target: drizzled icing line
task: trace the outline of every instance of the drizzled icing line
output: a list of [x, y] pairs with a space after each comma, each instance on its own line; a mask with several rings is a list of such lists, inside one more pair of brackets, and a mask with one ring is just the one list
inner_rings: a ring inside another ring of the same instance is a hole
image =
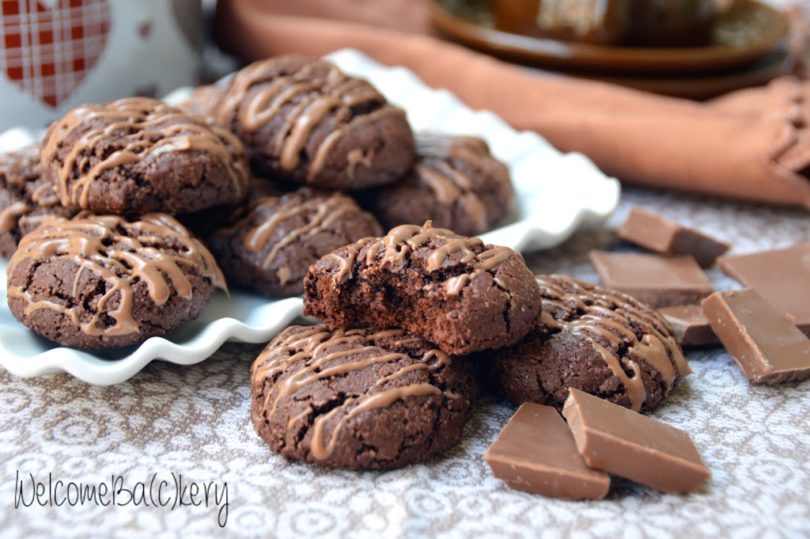
[[[273, 417], [283, 398], [291, 398], [304, 387], [317, 381], [356, 372], [381, 364], [399, 364], [393, 372], [379, 378], [362, 393], [349, 396], [338, 406], [314, 418], [310, 443], [310, 453], [317, 460], [327, 460], [335, 448], [341, 431], [352, 418], [363, 412], [387, 407], [400, 400], [416, 397], [436, 395], [449, 399], [461, 398], [456, 394], [426, 382], [403, 383], [403, 377], [415, 371], [439, 371], [450, 365], [451, 357], [437, 349], [425, 351], [418, 360], [404, 353], [389, 351], [388, 347], [398, 349], [408, 346], [419, 346], [423, 341], [398, 329], [391, 329], [369, 334], [364, 329], [329, 331], [322, 326], [303, 327], [290, 327], [270, 343], [254, 362], [252, 368], [252, 380], [261, 386], [268, 380], [274, 381], [266, 392], [261, 408], [266, 417]], [[315, 412], [310, 408], [288, 419], [288, 428]], [[340, 415], [340, 419], [329, 429], [330, 420]]]
[[335, 280], [337, 284], [341, 284], [352, 275], [353, 268], [361, 251], [365, 249], [364, 265], [371, 265], [378, 259], [381, 267], [400, 267], [411, 253], [435, 241], [439, 245], [432, 248], [426, 258], [426, 270], [431, 273], [441, 270], [446, 262], [451, 256], [458, 255], [460, 263], [471, 266], [471, 271], [448, 278], [444, 283], [446, 291], [451, 295], [457, 294], [480, 273], [490, 271], [518, 253], [507, 247], [486, 245], [478, 238], [469, 238], [460, 236], [449, 230], [435, 227], [428, 221], [423, 226], [415, 225], [401, 225], [390, 230], [388, 234], [381, 238], [365, 238], [327, 256], [338, 261], [339, 267]]
[[492, 157], [484, 140], [475, 137], [446, 135], [431, 133], [419, 133], [416, 137], [416, 144], [418, 161], [414, 168], [414, 173], [416, 180], [429, 188], [435, 195], [437, 200], [444, 205], [456, 204], [472, 217], [478, 230], [483, 231], [488, 227], [488, 213], [485, 205], [476, 191], [476, 186], [470, 177], [456, 167], [456, 162], [460, 162], [499, 183], [504, 188], [510, 188], [508, 170], [500, 163]]
[[[280, 59], [272, 59], [253, 63], [240, 71], [234, 78], [215, 110], [215, 116], [222, 125], [230, 125], [250, 137], [282, 114], [282, 122], [273, 131], [271, 139], [262, 145], [261, 150], [276, 159], [281, 170], [292, 171], [299, 167], [312, 134], [327, 117], [332, 116], [339, 126], [326, 136], [309, 155], [306, 177], [311, 182], [323, 168], [331, 151], [348, 132], [366, 123], [374, 123], [389, 115], [404, 116], [403, 110], [388, 105], [383, 96], [366, 81], [345, 75], [335, 66], [325, 61], [300, 57], [294, 59], [288, 58], [291, 68], [285, 71], [279, 68]], [[359, 166], [370, 167], [373, 161], [373, 154], [353, 151], [347, 155], [349, 176], [353, 177], [355, 169]]]
[[[8, 297], [22, 299], [26, 304], [24, 311], [26, 316], [39, 309], [49, 309], [65, 315], [87, 335], [109, 337], [138, 333], [139, 327], [133, 316], [134, 285], [138, 282], [145, 282], [151, 300], [158, 306], [164, 305], [171, 295], [172, 290], [183, 299], [190, 300], [193, 294], [192, 286], [182, 267], [193, 268], [216, 287], [226, 290], [225, 281], [210, 252], [178, 222], [167, 214], [146, 214], [140, 221], [128, 222], [119, 216], [91, 216], [69, 220], [55, 217], [33, 232], [24, 236], [9, 263], [7, 274], [12, 277], [17, 266], [25, 261], [45, 261], [66, 258], [79, 267], [72, 281], [71, 295], [78, 297], [81, 276], [86, 272], [102, 280], [106, 286], [106, 290], [96, 303], [95, 312], [88, 320], [82, 320], [76, 308], [48, 300], [36, 300], [24, 286], [8, 286]], [[103, 315], [114, 319], [114, 324], [106, 328], [100, 323]], [[117, 297], [117, 306], [107, 312], [106, 306]]]
[[4, 208], [0, 212], [0, 233], [10, 233], [17, 225], [20, 218], [30, 213], [32, 209], [29, 205], [21, 201], [17, 201]]
[[[667, 324], [657, 313], [629, 298], [618, 298], [615, 293], [594, 287], [584, 287], [572, 278], [557, 275], [537, 276], [543, 299], [540, 324], [550, 330], [559, 331], [565, 330], [588, 339], [613, 373], [624, 386], [633, 410], [639, 411], [646, 397], [640, 366], [635, 359], [644, 361], [659, 373], [668, 390], [672, 389], [677, 379], [691, 373], [688, 363]], [[608, 342], [612, 350], [626, 347], [627, 352], [622, 358], [598, 341]], [[631, 327], [642, 327], [645, 332], [639, 339]], [[553, 315], [554, 312], [562, 312], [565, 316]], [[564, 318], [575, 318], [568, 322]]]
[[[251, 215], [260, 215], [266, 211], [270, 216], [248, 231], [243, 240], [244, 249], [252, 253], [261, 253], [272, 243], [262, 261], [262, 267], [266, 269], [272, 266], [283, 249], [296, 242], [330, 229], [335, 223], [349, 214], [362, 212], [353, 199], [336, 193], [322, 193], [306, 188], [300, 191], [279, 197], [263, 197], [252, 208]], [[296, 219], [300, 219], [302, 225], [291, 228], [279, 237], [275, 237], [280, 229]], [[291, 270], [285, 265], [279, 269], [279, 276], [291, 278]], [[286, 284], [286, 280], [280, 278], [281, 284]]]
[[[139, 162], [171, 152], [200, 151], [216, 157], [225, 164], [231, 187], [241, 193], [246, 189], [248, 172], [241, 155], [243, 151], [240, 141], [227, 130], [191, 116], [181, 110], [149, 98], [127, 98], [100, 105], [85, 105], [72, 110], [52, 125], [47, 134], [41, 153], [41, 162], [44, 167], [58, 166], [55, 179], [56, 191], [63, 205], [75, 205], [87, 209], [90, 186], [105, 172], [127, 164]], [[121, 147], [93, 163], [97, 155], [95, 148], [112, 138]], [[56, 158], [63, 144], [75, 132], [82, 133], [60, 160]]]
[[[10, 152], [0, 153], [0, 188], [6, 195], [6, 206], [0, 210], [0, 234], [10, 235], [15, 247], [21, 236], [33, 230], [45, 220], [55, 217], [71, 217], [78, 212], [78, 208], [62, 206], [51, 182], [41, 176], [40, 153], [39, 145], [34, 144]], [[6, 254], [14, 251], [9, 245]]]

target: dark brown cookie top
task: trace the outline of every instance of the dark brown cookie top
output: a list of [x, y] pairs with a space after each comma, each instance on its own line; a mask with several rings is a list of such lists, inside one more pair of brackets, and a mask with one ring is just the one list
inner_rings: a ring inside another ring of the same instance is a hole
[[331, 331], [322, 325], [310, 326], [291, 326], [271, 341], [254, 362], [251, 371], [252, 402], [251, 415], [256, 430], [273, 450], [287, 457], [329, 467], [355, 469], [391, 469], [427, 459], [455, 445], [461, 437], [463, 426], [471, 411], [475, 393], [472, 375], [463, 363], [432, 347], [421, 339], [396, 329], [377, 331], [361, 329]]
[[395, 183], [363, 193], [361, 200], [387, 227], [432, 220], [435, 226], [450, 229], [462, 235], [478, 235], [488, 230], [506, 216], [512, 204], [514, 193], [508, 168], [492, 156], [485, 141], [477, 137], [448, 135], [436, 133], [420, 133], [416, 135], [417, 160], [410, 173]]
[[303, 188], [280, 196], [256, 196], [234, 222], [215, 231], [206, 240], [231, 284], [245, 287], [273, 296], [299, 294], [303, 291], [303, 279], [310, 265], [332, 250], [365, 237], [378, 235], [383, 231], [373, 216], [361, 210], [354, 200], [339, 193]]
[[430, 341], [449, 354], [458, 355], [515, 344], [533, 328], [540, 308], [540, 299], [535, 280], [519, 253], [507, 247], [485, 245], [480, 239], [460, 236], [448, 230], [432, 227], [428, 221], [424, 226], [400, 225], [381, 238], [367, 238], [341, 248], [322, 258], [311, 267], [305, 281], [305, 314], [321, 319], [332, 327], [401, 327]]
[[691, 372], [671, 327], [658, 313], [627, 295], [561, 275], [545, 275], [536, 277], [544, 301], [537, 329], [515, 347], [496, 352], [493, 378], [515, 404], [528, 401], [550, 404], [560, 408], [567, 397], [569, 388], [573, 387], [638, 411], [651, 408], [668, 395], [682, 378]]
[[92, 348], [123, 346], [139, 342], [152, 335], [165, 333], [198, 314], [216, 286], [225, 290], [224, 279], [211, 253], [178, 222], [166, 214], [148, 214], [138, 221], [130, 222], [119, 216], [80, 216], [71, 220], [58, 218], [48, 220], [35, 230], [23, 237], [7, 268], [9, 305], [13, 314], [40, 335], [65, 345]]
[[330, 62], [301, 55], [287, 55], [253, 63], [236, 74], [220, 98], [214, 101], [212, 116], [221, 124], [232, 130], [245, 144], [253, 165], [261, 172], [285, 176], [286, 180], [332, 189], [354, 189], [389, 183], [401, 177], [411, 165], [414, 153], [413, 135], [402, 110], [390, 105], [382, 95], [366, 81], [345, 75]]
[[242, 145], [237, 138], [226, 130], [157, 100], [146, 98], [127, 98], [100, 105], [85, 105], [72, 110], [49, 128], [42, 146], [41, 159], [44, 176], [54, 184], [62, 204], [96, 212], [135, 215], [156, 211], [179, 213], [197, 211], [216, 204], [239, 202], [246, 194], [249, 175]]
[[9, 257], [14, 252], [21, 237], [35, 228], [46, 218], [54, 216], [71, 217], [77, 213], [77, 208], [66, 208], [61, 205], [52, 183], [41, 177], [39, 146], [31, 145], [17, 150], [0, 154], [0, 256]]
[[237, 204], [226, 204], [218, 205], [196, 212], [178, 215], [177, 219], [192, 232], [195, 236], [204, 240], [218, 229], [230, 226], [246, 216], [249, 211], [259, 200], [269, 197], [277, 197], [293, 191], [296, 187], [257, 177], [252, 177], [249, 183], [248, 192], [244, 200]]

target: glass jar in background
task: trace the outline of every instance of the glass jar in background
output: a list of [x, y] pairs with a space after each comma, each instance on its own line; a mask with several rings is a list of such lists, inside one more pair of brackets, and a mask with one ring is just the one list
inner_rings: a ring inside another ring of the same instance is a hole
[[196, 84], [199, 77], [202, 43], [203, 19], [200, 0], [72, 0], [68, 2], [38, 2], [26, 0], [0, 2], [2, 13], [0, 48], [0, 131], [13, 126], [42, 127], [68, 110], [83, 103], [104, 101], [132, 95], [162, 96], [177, 87]]

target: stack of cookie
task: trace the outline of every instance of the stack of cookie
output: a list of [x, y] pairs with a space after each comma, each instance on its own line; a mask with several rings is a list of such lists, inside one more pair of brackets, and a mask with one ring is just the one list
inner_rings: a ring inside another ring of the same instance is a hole
[[0, 163], [1, 245], [3, 255], [11, 256], [7, 269], [9, 307], [13, 315], [39, 335], [63, 345], [95, 349], [134, 345], [154, 335], [163, 335], [199, 315], [216, 288], [226, 289], [224, 278], [211, 253], [171, 215], [199, 211], [223, 202], [237, 204], [247, 196], [249, 183], [248, 165], [241, 142], [227, 130], [156, 100], [131, 97], [102, 105], [86, 105], [73, 110], [49, 127], [41, 147], [28, 148], [4, 156]]
[[397, 226], [383, 237], [367, 238], [334, 250], [310, 267], [305, 282], [305, 314], [321, 319], [322, 323], [314, 326], [291, 326], [272, 341], [254, 362], [252, 370], [252, 420], [258, 432], [272, 449], [288, 457], [330, 467], [357, 469], [388, 469], [427, 459], [457, 443], [474, 404], [474, 382], [464, 357], [516, 344], [535, 327], [541, 302], [537, 283], [519, 253], [509, 248], [486, 245], [481, 241], [426, 224]]
[[311, 266], [305, 280], [305, 314], [322, 320], [320, 325], [291, 327], [273, 340], [254, 362], [252, 373], [252, 418], [259, 435], [276, 451], [288, 457], [335, 468], [392, 468], [427, 458], [457, 442], [472, 405], [472, 385], [466, 364], [471, 358], [484, 365], [485, 379], [516, 403], [536, 402], [560, 408], [572, 387], [635, 410], [647, 410], [665, 398], [690, 371], [670, 326], [653, 310], [623, 294], [561, 276], [532, 276], [520, 253], [427, 225], [400, 225], [383, 237], [366, 238], [331, 252]]
[[225, 281], [273, 296], [304, 293], [305, 313], [322, 321], [316, 326], [291, 326], [270, 343], [252, 365], [252, 419], [259, 434], [277, 453], [329, 467], [386, 470], [429, 458], [457, 444], [474, 405], [475, 385], [467, 360], [479, 358], [491, 384], [518, 404], [529, 401], [560, 407], [573, 387], [639, 412], [658, 403], [690, 372], [671, 328], [659, 314], [630, 297], [560, 276], [532, 276], [519, 252], [474, 238], [507, 215], [514, 193], [507, 169], [479, 138], [413, 133], [405, 116], [366, 81], [349, 77], [327, 62], [293, 54], [252, 64], [221, 86], [200, 88], [179, 109], [151, 99], [133, 98], [76, 108], [49, 128], [41, 148], [28, 148], [0, 159], [0, 253], [11, 257], [8, 267], [8, 300], [11, 313], [39, 335], [63, 345], [94, 349], [136, 345], [151, 336], [165, 334], [200, 314], [216, 288], [226, 289]]
[[145, 97], [77, 107], [49, 128], [41, 148], [31, 147], [0, 157], [0, 254], [9, 257], [17, 250], [9, 265], [9, 305], [13, 314], [40, 335], [63, 345], [87, 348], [107, 348], [137, 344], [151, 336], [165, 334], [200, 313], [216, 287], [226, 289], [225, 281], [272, 297], [302, 293], [304, 277], [310, 265], [333, 249], [382, 232], [380, 221], [387, 226], [433, 218], [439, 223], [473, 235], [485, 231], [505, 215], [513, 195], [507, 168], [492, 157], [485, 143], [479, 139], [426, 134], [415, 139], [403, 111], [391, 105], [366, 81], [349, 77], [327, 62], [293, 54], [256, 63], [237, 73], [226, 86], [200, 88], [179, 109]]
[[423, 133], [414, 136], [403, 111], [391, 105], [369, 82], [348, 76], [326, 61], [292, 54], [257, 62], [239, 71], [225, 86], [200, 88], [181, 106], [231, 130], [244, 144], [257, 180], [255, 194], [242, 206], [191, 216], [186, 221], [211, 247], [229, 282], [274, 297], [301, 293], [307, 268], [322, 256], [336, 248], [364, 237], [379, 236], [384, 228], [432, 219], [437, 226], [449, 228], [461, 234], [476, 235], [488, 230], [508, 213], [514, 194], [507, 168], [491, 155], [485, 142], [476, 138]]

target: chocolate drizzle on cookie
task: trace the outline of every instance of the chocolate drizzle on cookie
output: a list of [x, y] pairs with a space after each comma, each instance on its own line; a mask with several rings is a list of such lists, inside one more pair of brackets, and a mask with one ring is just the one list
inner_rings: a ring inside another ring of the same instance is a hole
[[641, 374], [640, 360], [658, 372], [668, 391], [672, 389], [677, 380], [691, 372], [674, 335], [664, 319], [654, 311], [627, 296], [581, 283], [567, 276], [549, 275], [537, 277], [543, 299], [540, 323], [542, 330], [551, 333], [567, 331], [588, 340], [612, 372], [623, 384], [633, 410], [639, 411], [647, 396]]
[[13, 253], [20, 238], [38, 226], [44, 220], [53, 217], [71, 217], [78, 212], [78, 208], [67, 208], [62, 206], [52, 183], [41, 176], [39, 145], [30, 145], [16, 150], [0, 154], [0, 252], [4, 256], [9, 256]]
[[[78, 308], [69, 302], [58, 302], [53, 299], [36, 299], [24, 285], [9, 286], [8, 298], [19, 298], [25, 302], [24, 312], [26, 316], [39, 309], [49, 309], [64, 315], [87, 335], [111, 337], [139, 332], [139, 326], [133, 316], [134, 285], [140, 281], [146, 284], [149, 298], [157, 306], [163, 306], [173, 294], [190, 301], [194, 290], [185, 272], [192, 271], [207, 279], [215, 286], [224, 290], [226, 286], [218, 266], [206, 248], [189, 234], [187, 230], [170, 216], [163, 214], [147, 214], [139, 221], [129, 222], [118, 216], [81, 216], [72, 220], [54, 218], [22, 239], [8, 266], [8, 274], [13, 275], [17, 265], [25, 261], [51, 261], [62, 258], [79, 267], [72, 282], [72, 296], [77, 297], [82, 276], [86, 272], [103, 282], [104, 290], [93, 307], [92, 317], [81, 319]], [[113, 324], [105, 323], [106, 319], [111, 319]]]
[[410, 254], [420, 248], [433, 244], [426, 254], [425, 267], [427, 272], [432, 273], [444, 269], [445, 263], [452, 255], [459, 263], [469, 266], [470, 270], [464, 273], [450, 277], [443, 283], [449, 295], [456, 295], [479, 273], [492, 270], [500, 264], [514, 256], [519, 256], [515, 251], [507, 247], [485, 245], [483, 241], [477, 238], [462, 237], [447, 229], [435, 228], [429, 221], [422, 226], [414, 225], [401, 225], [392, 229], [387, 235], [381, 238], [367, 238], [347, 247], [345, 257], [336, 252], [328, 255], [333, 258], [337, 258], [340, 265], [336, 278], [338, 285], [351, 276], [352, 268], [361, 250], [365, 249], [365, 264], [370, 265], [379, 257], [381, 267], [390, 266], [395, 268], [403, 265]]
[[7, 233], [12, 231], [17, 225], [21, 217], [30, 213], [31, 209], [29, 205], [22, 201], [18, 201], [0, 210], [0, 233]]
[[[272, 216], [247, 232], [244, 239], [244, 246], [247, 251], [257, 253], [265, 250], [272, 237], [273, 243], [262, 263], [262, 267], [267, 268], [271, 266], [280, 252], [294, 242], [329, 229], [339, 220], [348, 214], [361, 211], [353, 200], [341, 194], [318, 193], [313, 191], [293, 193], [279, 197], [267, 197], [259, 200], [252, 212], [266, 211]], [[299, 227], [285, 228], [288, 223], [300, 217], [302, 223]], [[278, 232], [283, 229], [284, 233], [278, 237]]]
[[[224, 164], [232, 190], [241, 193], [246, 189], [248, 172], [241, 155], [243, 147], [236, 137], [225, 129], [213, 125], [154, 99], [136, 97], [123, 99], [100, 105], [85, 105], [74, 109], [52, 125], [47, 134], [41, 153], [43, 167], [57, 167], [53, 178], [57, 193], [63, 205], [75, 205], [87, 210], [91, 185], [108, 171], [133, 163], [150, 160], [171, 152], [200, 152], [213, 156]], [[115, 144], [115, 149], [99, 156], [98, 149], [110, 140]], [[76, 133], [77, 137], [66, 152], [62, 144]]]
[[287, 428], [291, 429], [298, 423], [308, 419], [312, 421], [309, 452], [315, 460], [322, 461], [329, 458], [336, 446], [341, 432], [352, 419], [361, 413], [390, 406], [396, 401], [425, 396], [442, 396], [446, 399], [457, 399], [462, 396], [426, 381], [414, 382], [410, 374], [416, 371], [440, 371], [450, 365], [451, 357], [437, 349], [424, 350], [419, 359], [394, 350], [419, 347], [425, 342], [398, 329], [384, 330], [372, 333], [361, 329], [329, 331], [322, 326], [313, 326], [308, 328], [294, 327], [287, 330], [274, 340], [254, 362], [252, 369], [252, 379], [262, 387], [269, 380], [260, 409], [265, 418], [269, 418], [278, 412], [284, 399], [294, 399], [295, 395], [316, 382], [346, 375], [383, 364], [394, 366], [392, 370], [356, 393], [345, 395], [341, 402], [322, 414], [309, 406], [304, 412], [288, 418]]
[[416, 138], [416, 146], [419, 159], [414, 168], [415, 177], [418, 182], [429, 187], [439, 202], [446, 205], [458, 204], [472, 220], [476, 229], [480, 232], [486, 231], [490, 224], [487, 208], [477, 191], [477, 187], [469, 175], [456, 164], [457, 161], [465, 164], [464, 168], [472, 169], [484, 174], [503, 189], [511, 190], [508, 171], [504, 166], [492, 157], [486, 144], [482, 139], [468, 136], [452, 136], [427, 133], [419, 133]]
[[[241, 70], [234, 78], [215, 108], [214, 115], [221, 124], [230, 126], [249, 138], [269, 124], [274, 123], [271, 139], [262, 145], [261, 152], [271, 156], [282, 171], [295, 171], [306, 158], [306, 180], [310, 182], [317, 177], [324, 167], [330, 154], [350, 131], [363, 124], [372, 124], [388, 116], [404, 116], [403, 111], [388, 104], [383, 96], [366, 81], [345, 75], [337, 67], [325, 61], [294, 56], [283, 59], [257, 62]], [[369, 167], [374, 160], [373, 148], [366, 151], [355, 148], [348, 152], [347, 159], [349, 177], [353, 177], [357, 166]], [[334, 127], [328, 135], [319, 140], [315, 149], [309, 148], [312, 133], [328, 119]]]

